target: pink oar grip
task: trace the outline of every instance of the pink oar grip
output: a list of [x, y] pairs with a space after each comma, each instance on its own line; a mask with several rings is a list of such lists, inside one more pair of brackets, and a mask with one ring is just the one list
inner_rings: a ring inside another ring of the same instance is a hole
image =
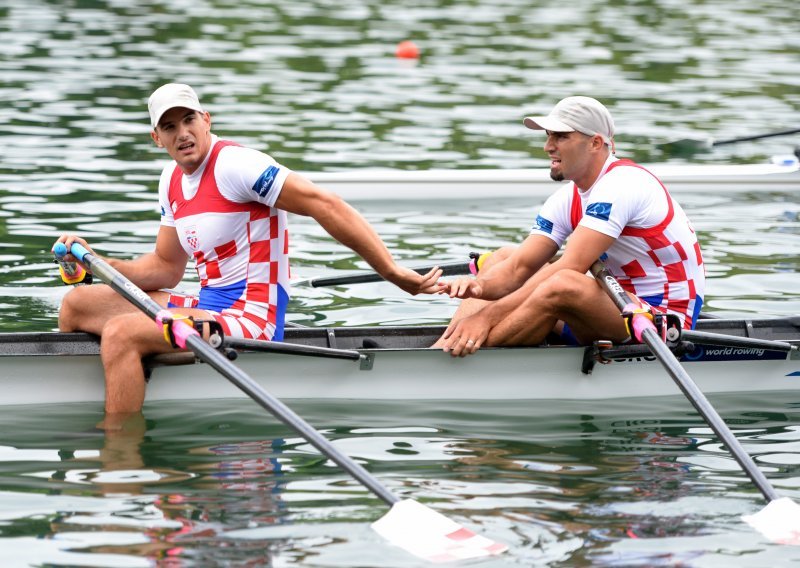
[[162, 310], [156, 314], [155, 321], [159, 328], [163, 328], [165, 320], [172, 320], [170, 325], [175, 344], [182, 348], [186, 348], [186, 339], [192, 335], [199, 335], [199, 333], [191, 326], [181, 319], [175, 319], [174, 314], [168, 310]]
[[651, 328], [655, 330], [655, 326], [650, 318], [646, 315], [642, 313], [636, 313], [636, 310], [642, 309], [639, 305], [631, 303], [623, 308], [623, 313], [628, 312], [633, 314], [631, 324], [634, 337], [638, 342], [642, 343], [642, 335], [645, 329]]
[[192, 327], [187, 324], [184, 321], [178, 320], [173, 322], [172, 328], [176, 343], [182, 348], [186, 348], [186, 339], [192, 335], [199, 335], [199, 333]]

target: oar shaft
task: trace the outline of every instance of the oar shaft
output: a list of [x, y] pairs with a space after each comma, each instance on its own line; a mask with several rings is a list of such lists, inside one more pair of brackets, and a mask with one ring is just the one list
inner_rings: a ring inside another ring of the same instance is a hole
[[[304, 284], [313, 287], [322, 287], [364, 283], [379, 282], [385, 279], [375, 272], [359, 272], [357, 273], [350, 273], [338, 276], [331, 276], [314, 278], [305, 282], [300, 282], [296, 284]], [[463, 274], [469, 274], [470, 270], [470, 262], [458, 262], [454, 263], [447, 263], [438, 265], [443, 271], [443, 276], [449, 276]], [[424, 274], [428, 272], [437, 265], [430, 265], [430, 266], [411, 268], [420, 274]]]
[[[745, 348], [760, 349], [783, 352], [788, 352], [796, 349], [797, 347], [787, 342], [752, 338], [708, 332], [703, 332], [692, 330], [681, 330], [680, 333], [675, 333], [675, 339], [680, 338], [680, 339], [702, 344]], [[668, 339], [672, 342], [673, 338], [668, 335]]]
[[663, 342], [654, 328], [646, 328], [643, 332], [642, 336], [645, 342], [667, 371], [684, 394], [733, 456], [768, 501], [774, 500], [778, 498], [776, 491], [713, 407], [702, 392]]
[[362, 354], [355, 350], [349, 350], [332, 348], [310, 345], [303, 345], [291, 343], [247, 339], [231, 338], [229, 337], [224, 339], [224, 344], [229, 347], [237, 349], [243, 349], [262, 352], [287, 353], [304, 356], [328, 358], [351, 360], [356, 361], [362, 358]]
[[789, 129], [775, 132], [752, 135], [716, 141], [712, 142], [712, 146], [717, 146], [731, 144], [741, 142], [757, 140], [773, 137], [775, 137], [800, 133], [800, 128]]
[[219, 372], [256, 402], [297, 433], [363, 485], [390, 506], [400, 500], [381, 484], [366, 469], [338, 450], [315, 429], [281, 401], [266, 391], [248, 375], [234, 365], [223, 355], [207, 343], [198, 335], [194, 335], [187, 339], [187, 344], [201, 359]]
[[[775, 490], [701, 391], [661, 339], [651, 321], [649, 325], [645, 325], [641, 337], [684, 394], [733, 456], [768, 501], [776, 500], [778, 496]], [[601, 262], [597, 261], [591, 266], [592, 273], [620, 310], [624, 311], [631, 301], [627, 293]]]
[[[337, 449], [316, 430], [282, 402], [267, 392], [255, 381], [195, 333], [186, 337], [186, 344], [199, 358], [211, 366], [260, 405], [296, 432], [386, 503], [390, 506], [400, 500], [394, 495], [363, 467]], [[102, 259], [89, 253], [87, 249], [78, 243], [73, 243], [70, 252], [111, 287], [153, 319], [162, 311], [163, 307]]]

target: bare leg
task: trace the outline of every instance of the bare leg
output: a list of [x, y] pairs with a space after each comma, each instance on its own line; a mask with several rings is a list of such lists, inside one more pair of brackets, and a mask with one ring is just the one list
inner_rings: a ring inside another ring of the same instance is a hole
[[[148, 355], [177, 351], [165, 341], [162, 328], [160, 330], [146, 314], [138, 312], [124, 313], [109, 319], [103, 328], [101, 338], [101, 358], [104, 366], [106, 381], [106, 398], [105, 409], [107, 414], [137, 412], [141, 410], [144, 400], [146, 386], [142, 358]], [[210, 319], [210, 315], [203, 310], [182, 308], [171, 311], [185, 315], [190, 315], [197, 319]]]
[[100, 335], [105, 324], [110, 318], [122, 313], [128, 313], [137, 311], [136, 307], [122, 297], [109, 286], [101, 284], [97, 284], [89, 286], [76, 286], [64, 298], [60, 308], [58, 321], [60, 330], [66, 332], [83, 331]]
[[541, 284], [517, 309], [490, 331], [486, 344], [491, 346], [504, 345], [538, 345], [560, 320], [566, 322], [580, 343], [589, 343], [597, 339], [625, 340], [628, 335], [618, 309], [593, 278], [572, 270], [562, 270]]
[[[165, 341], [162, 330], [157, 327], [152, 320], [108, 286], [102, 285], [75, 288], [65, 296], [59, 316], [59, 326], [62, 331], [84, 331], [100, 335], [101, 339], [100, 353], [105, 372], [106, 394], [106, 418], [100, 426], [114, 429], [127, 416], [140, 411], [143, 404], [146, 386], [142, 358], [152, 354], [171, 352], [175, 350]], [[172, 311], [202, 319], [210, 319], [210, 315], [202, 310], [182, 308]], [[159, 304], [166, 306], [168, 298], [167, 293], [158, 291], [148, 293]]]

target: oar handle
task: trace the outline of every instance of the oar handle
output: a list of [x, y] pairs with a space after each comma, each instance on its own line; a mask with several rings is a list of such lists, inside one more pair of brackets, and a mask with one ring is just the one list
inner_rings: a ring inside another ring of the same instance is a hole
[[[334, 276], [319, 277], [304, 281], [293, 283], [296, 285], [305, 285], [317, 288], [319, 287], [378, 282], [385, 280], [382, 276], [374, 272], [357, 272]], [[438, 265], [442, 271], [442, 276], [449, 276], [463, 274], [470, 274], [470, 269], [471, 261], [467, 262], [459, 262], [440, 264]], [[420, 274], [424, 274], [433, 269], [435, 265], [410, 268]]]
[[73, 242], [69, 248], [63, 243], [60, 242], [55, 245], [53, 250], [55, 255], [59, 258], [63, 258], [69, 253], [70, 253], [81, 262], [84, 262], [84, 258], [89, 252], [84, 246], [77, 242]]
[[92, 277], [91, 273], [85, 270], [82, 265], [75, 262], [68, 262], [63, 259], [68, 252], [64, 243], [57, 243], [54, 249], [55, 258], [59, 268], [59, 272], [62, 282], [66, 285], [92, 284]]

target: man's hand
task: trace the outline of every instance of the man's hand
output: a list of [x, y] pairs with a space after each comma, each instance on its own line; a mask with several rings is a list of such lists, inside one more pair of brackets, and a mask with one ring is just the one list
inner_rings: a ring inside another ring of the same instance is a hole
[[[76, 242], [82, 245], [90, 253], [97, 256], [85, 240], [75, 235], [63, 234], [59, 238], [53, 245], [50, 252], [54, 252], [55, 244], [62, 243], [66, 245], [68, 251], [71, 250], [72, 243]], [[67, 253], [62, 260], [66, 262], [79, 262], [77, 258], [70, 253]], [[83, 266], [82, 262], [80, 266]], [[89, 269], [84, 266], [84, 268]]]
[[475, 314], [462, 319], [455, 323], [450, 325], [443, 335], [443, 351], [448, 352], [453, 356], [457, 356], [462, 357], [473, 354], [485, 343], [492, 325], [480, 311]]
[[484, 290], [476, 279], [469, 277], [464, 277], [450, 281], [438, 283], [439, 289], [438, 294], [447, 294], [452, 298], [458, 298], [462, 299], [471, 298], [480, 299]]
[[392, 277], [391, 282], [406, 292], [412, 295], [422, 294], [434, 294], [439, 293], [440, 285], [438, 281], [442, 274], [442, 269], [436, 266], [424, 275], [422, 275], [411, 269], [403, 267], [398, 267], [398, 271], [396, 276]]

